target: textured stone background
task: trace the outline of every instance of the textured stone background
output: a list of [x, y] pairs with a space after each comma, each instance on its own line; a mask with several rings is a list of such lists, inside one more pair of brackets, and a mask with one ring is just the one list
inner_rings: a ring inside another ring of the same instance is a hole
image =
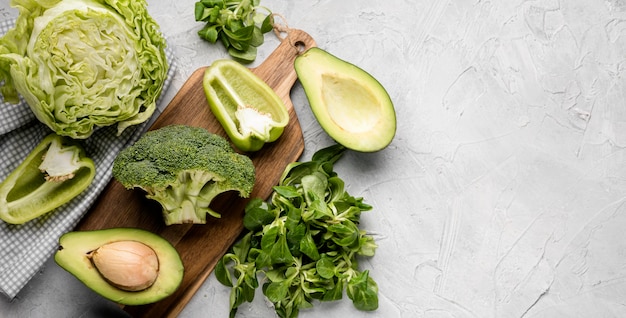
[[[350, 0], [290, 1], [262, 0], [262, 4], [285, 16], [290, 26], [309, 32], [320, 47], [367, 70], [385, 86], [394, 101], [399, 119], [396, 139], [386, 150], [373, 154], [348, 153], [336, 166], [350, 193], [362, 197], [376, 209], [363, 215], [362, 227], [374, 235], [379, 246], [376, 256], [361, 263], [379, 284], [380, 309], [372, 313], [357, 313], [347, 298], [337, 303], [326, 303], [301, 313], [301, 317], [626, 317], [626, 169], [625, 162], [626, 132], [626, 2], [619, 0], [513, 1], [407, 0], [369, 1]], [[50, 261], [14, 301], [0, 300], [2, 317], [106, 317], [121, 315], [115, 305], [99, 298]], [[202, 42], [195, 34], [203, 26], [193, 20], [194, 0], [166, 1], [148, 0], [150, 8], [178, 55], [179, 72], [167, 95], [169, 101], [194, 69], [226, 56], [222, 48]], [[228, 291], [211, 276], [184, 310], [181, 317], [228, 317]], [[313, 118], [300, 85], [291, 93], [306, 139], [305, 160], [316, 150], [332, 142]], [[273, 311], [260, 297], [250, 306], [241, 307], [239, 317], [272, 317]], [[274, 34], [268, 34], [257, 61], [262, 62], [278, 42]], [[14, 13], [1, 3], [0, 18], [10, 18]]]

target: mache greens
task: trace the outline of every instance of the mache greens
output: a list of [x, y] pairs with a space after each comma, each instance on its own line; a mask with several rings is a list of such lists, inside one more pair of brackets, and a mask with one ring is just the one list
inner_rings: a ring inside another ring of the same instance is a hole
[[297, 317], [301, 309], [312, 308], [314, 300], [323, 301], [334, 301], [342, 298], [344, 290], [357, 309], [370, 311], [378, 308], [378, 286], [367, 270], [359, 270], [357, 256], [373, 256], [377, 247], [372, 237], [359, 228], [360, 212], [371, 210], [371, 206], [364, 203], [363, 199], [351, 196], [344, 190], [344, 182], [333, 170], [333, 163], [339, 159], [346, 148], [338, 144], [316, 152], [311, 161], [291, 163], [285, 170], [269, 201], [258, 199], [251, 200], [246, 208], [243, 222], [247, 232], [216, 265], [215, 274], [218, 281], [231, 288], [230, 299], [231, 317], [235, 316], [239, 306], [254, 299], [255, 291], [259, 286], [259, 275], [266, 277], [261, 290], [274, 305], [276, 313], [281, 317]]
[[198, 33], [199, 37], [211, 43], [221, 42], [231, 56], [239, 61], [243, 63], [251, 63], [256, 59], [257, 53], [257, 48], [264, 43], [264, 34], [273, 29], [273, 15], [270, 9], [260, 6], [260, 0], [233, 0], [229, 1], [221, 0], [200, 0], [195, 3], [194, 13], [196, 21], [205, 23], [205, 25]]

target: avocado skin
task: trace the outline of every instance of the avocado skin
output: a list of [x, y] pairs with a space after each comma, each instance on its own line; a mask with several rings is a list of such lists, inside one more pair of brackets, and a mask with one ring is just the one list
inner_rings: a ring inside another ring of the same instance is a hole
[[295, 60], [294, 65], [299, 81], [303, 87], [313, 113], [320, 125], [335, 141], [349, 149], [362, 152], [373, 152], [381, 150], [388, 146], [394, 138], [396, 131], [396, 115], [393, 103], [385, 88], [372, 75], [355, 65], [339, 58], [318, 47], [313, 47], [298, 56]]
[[[182, 282], [184, 271], [183, 264], [177, 251], [168, 241], [158, 235], [148, 231], [134, 228], [112, 228], [99, 230], [69, 232], [62, 235], [59, 240], [59, 247], [54, 256], [54, 260], [58, 265], [81, 281], [85, 285], [103, 297], [122, 305], [142, 305], [156, 302], [163, 299], [176, 291]], [[139, 291], [125, 291], [111, 285], [102, 277], [88, 257], [88, 253], [101, 246], [116, 241], [135, 241], [143, 243], [155, 251], [159, 260], [159, 275], [156, 281], [149, 288]]]

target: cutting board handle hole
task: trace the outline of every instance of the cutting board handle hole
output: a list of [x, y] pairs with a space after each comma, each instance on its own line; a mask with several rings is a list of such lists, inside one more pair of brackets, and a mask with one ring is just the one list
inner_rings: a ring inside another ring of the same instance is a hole
[[307, 46], [303, 41], [296, 41], [294, 44], [294, 46], [298, 52], [298, 53], [302, 53], [306, 50]]

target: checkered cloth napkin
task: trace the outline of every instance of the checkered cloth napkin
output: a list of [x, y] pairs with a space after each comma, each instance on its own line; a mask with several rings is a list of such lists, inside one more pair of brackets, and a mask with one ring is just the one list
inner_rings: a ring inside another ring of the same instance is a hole
[[[88, 189], [68, 203], [52, 212], [22, 225], [13, 225], [0, 221], [0, 292], [13, 299], [19, 292], [38, 271], [58, 247], [58, 240], [61, 235], [73, 229], [91, 206], [112, 177], [111, 168], [114, 159], [118, 152], [135, 141], [147, 130], [149, 122], [129, 128], [120, 136], [116, 135], [116, 126], [101, 128], [85, 141], [85, 150], [95, 163], [97, 173], [93, 182]], [[23, 160], [29, 153], [51, 130], [36, 120], [31, 110], [24, 102], [14, 105], [6, 103], [0, 99], [0, 181], [4, 180]], [[169, 86], [175, 73], [176, 65], [172, 51], [169, 47], [166, 51], [170, 66], [164, 86], [162, 96]], [[0, 22], [0, 36], [4, 34], [14, 25], [14, 21]]]

